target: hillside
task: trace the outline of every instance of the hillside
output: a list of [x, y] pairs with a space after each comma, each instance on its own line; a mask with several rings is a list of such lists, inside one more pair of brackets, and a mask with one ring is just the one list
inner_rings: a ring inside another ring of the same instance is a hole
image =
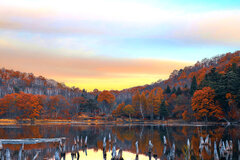
[[[130, 112], [134, 116], [140, 118], [147, 118], [156, 119], [172, 118], [189, 120], [193, 120], [196, 118], [203, 121], [203, 117], [197, 117], [199, 112], [205, 112], [200, 114], [207, 115], [213, 120], [226, 119], [238, 119], [239, 115], [240, 81], [240, 75], [239, 71], [240, 67], [240, 51], [229, 53], [214, 57], [210, 59], [204, 59], [200, 62], [198, 62], [193, 66], [189, 66], [179, 70], [174, 70], [169, 77], [169, 79], [163, 81], [159, 81], [150, 85], [141, 86], [121, 91], [121, 94], [125, 93], [128, 94], [132, 93], [132, 102], [129, 98], [123, 99], [122, 103], [113, 112], [116, 116], [123, 115], [127, 116]], [[200, 102], [207, 100], [206, 104]], [[206, 108], [210, 105], [212, 109]], [[211, 98], [207, 96], [211, 96], [207, 94], [212, 94]], [[197, 99], [197, 97], [201, 97], [203, 99]], [[195, 96], [193, 95], [197, 92]], [[208, 114], [213, 114], [212, 116]]]
[[[41, 76], [37, 77], [30, 73], [26, 73], [0, 68], [0, 99], [0, 116], [4, 118], [26, 118], [30, 116], [32, 118], [69, 118], [77, 117], [83, 113], [94, 116], [112, 113], [113, 117], [133, 117], [141, 119], [156, 119], [173, 118], [191, 120], [196, 119], [193, 101], [195, 91], [203, 91], [213, 94], [213, 98], [206, 97], [212, 104], [213, 110], [220, 110], [211, 118], [216, 120], [216, 114], [222, 114], [221, 118], [229, 116], [222, 113], [225, 111], [230, 112], [237, 111], [238, 114], [239, 104], [238, 100], [239, 96], [239, 82], [240, 51], [233, 53], [229, 53], [214, 57], [210, 59], [204, 59], [193, 66], [189, 66], [182, 69], [173, 71], [167, 80], [161, 81], [148, 85], [135, 87], [118, 91], [106, 91], [100, 92], [97, 90], [90, 92], [76, 88], [70, 88], [61, 83], [45, 78]], [[196, 108], [202, 107], [204, 109], [204, 104], [197, 103]], [[224, 87], [229, 94], [222, 91]], [[232, 80], [231, 84], [225, 80], [231, 81]], [[19, 111], [16, 113], [11, 113], [14, 111]], [[23, 99], [21, 102], [19, 99]]]
[[18, 71], [9, 70], [4, 68], [3, 68], [1, 69], [0, 70], [0, 97], [2, 97], [6, 95], [6, 94], [17, 93], [21, 91], [25, 93], [29, 93], [34, 94], [52, 96], [57, 95], [61, 95], [67, 98], [69, 98], [81, 96], [86, 93], [84, 90], [80, 90], [79, 88], [72, 88], [65, 86], [65, 84], [57, 82], [53, 80], [47, 79], [41, 76], [37, 77], [33, 75], [35, 74], [30, 73], [26, 73]]

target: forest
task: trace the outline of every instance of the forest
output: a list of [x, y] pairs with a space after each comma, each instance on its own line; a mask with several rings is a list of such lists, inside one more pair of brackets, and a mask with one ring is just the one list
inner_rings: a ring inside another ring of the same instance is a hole
[[175, 119], [182, 119], [186, 121], [240, 121], [240, 50], [233, 53], [229, 53], [217, 56], [210, 59], [204, 59], [193, 66], [188, 66], [183, 69], [173, 71], [167, 80], [159, 80], [158, 82], [148, 85], [135, 87], [118, 91], [114, 90], [108, 91], [99, 91], [96, 89], [91, 92], [81, 89], [73, 87], [71, 88], [66, 86], [62, 83], [47, 79], [41, 76], [37, 77], [30, 73], [15, 71], [4, 68], [0, 69], [0, 118], [5, 118], [21, 120], [26, 119], [77, 119], [82, 115], [86, 115], [93, 120], [99, 117], [111, 120], [118, 119], [158, 120]]

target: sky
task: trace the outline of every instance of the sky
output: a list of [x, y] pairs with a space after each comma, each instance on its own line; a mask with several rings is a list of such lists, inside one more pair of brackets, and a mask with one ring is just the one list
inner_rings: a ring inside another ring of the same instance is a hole
[[100, 90], [119, 90], [135, 86], [149, 84], [160, 79], [167, 79], [171, 72], [175, 69], [180, 69], [193, 64], [204, 58], [210, 58], [217, 55], [238, 50], [240, 45], [240, 34], [239, 30], [240, 22], [240, 1], [234, 0], [166, 0], [89, 0], [85, 1], [81, 0], [0, 0], [0, 67], [17, 70], [24, 72], [32, 73], [62, 82], [71, 87], [73, 86], [90, 91], [96, 88]]

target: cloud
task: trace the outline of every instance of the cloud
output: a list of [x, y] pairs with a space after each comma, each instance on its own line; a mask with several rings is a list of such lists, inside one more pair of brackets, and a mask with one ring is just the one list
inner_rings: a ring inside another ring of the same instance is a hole
[[[99, 85], [104, 83], [109, 84], [111, 78], [114, 82], [112, 86], [121, 79], [125, 86], [134, 80], [141, 79], [141, 84], [155, 80], [158, 78], [167, 78], [167, 75], [174, 69], [181, 68], [192, 63], [178, 61], [174, 61], [154, 59], [150, 57], [163, 57], [180, 58], [202, 52], [200, 58], [211, 52], [214, 54], [220, 50], [239, 47], [240, 43], [240, 34], [239, 30], [240, 22], [240, 10], [226, 10], [223, 5], [220, 9], [209, 7], [204, 10], [200, 10], [191, 5], [192, 9], [186, 10], [185, 4], [175, 7], [169, 7], [175, 2], [170, 2], [166, 8], [163, 2], [153, 3], [149, 1], [103, 0], [90, 0], [86, 1], [76, 0], [36, 0], [32, 1], [26, 0], [0, 0], [0, 61], [2, 66], [28, 72], [32, 72], [72, 84], [76, 84], [80, 81], [85, 84], [85, 80], [93, 82], [99, 80]], [[149, 57], [149, 59], [139, 58], [134, 57]], [[113, 57], [124, 57], [119, 59], [115, 58], [110, 58]], [[203, 46], [207, 48], [203, 51]]]
[[182, 41], [183, 42], [188, 42], [192, 44], [194, 43], [198, 44], [221, 45], [240, 46], [240, 35], [239, 31], [240, 21], [240, 10], [220, 10], [218, 11], [211, 11], [204, 13], [199, 13], [186, 16], [185, 20], [183, 22], [185, 23], [179, 25], [179, 28], [176, 28], [175, 31], [171, 32], [168, 36], [173, 39]]
[[[42, 75], [48, 78], [55, 79], [62, 82], [66, 82], [68, 84], [78, 84], [77, 81], [80, 82], [87, 79], [95, 83], [91, 84], [92, 87], [98, 82], [94, 88], [98, 88], [100, 83], [99, 82], [104, 83], [110, 80], [117, 81], [115, 88], [116, 89], [119, 84], [118, 84], [121, 78], [126, 86], [130, 86], [128, 85], [134, 83], [130, 82], [134, 79], [136, 81], [133, 86], [138, 84], [149, 83], [149, 80], [153, 81], [161, 78], [165, 78], [175, 69], [179, 69], [191, 64], [193, 63], [188, 62], [182, 62], [162, 60], [150, 59], [120, 59], [101, 57], [93, 57], [89, 58], [85, 57], [80, 57], [78, 58], [74, 57], [54, 56], [46, 53], [23, 51], [25, 50], [20, 50], [0, 49], [0, 61], [1, 67], [33, 73], [37, 75]], [[142, 80], [143, 81], [137, 81], [137, 79]], [[129, 84], [126, 83], [129, 79]]]
[[46, 72], [53, 74], [71, 77], [74, 78], [82, 77], [83, 78], [104, 78], [119, 77], [119, 78], [127, 76], [134, 74], [150, 74], [165, 74], [163, 75], [169, 74], [172, 70], [192, 64], [191, 62], [182, 62], [167, 60], [145, 59], [136, 59], [120, 58], [94, 57], [89, 58], [85, 57], [70, 57], [50, 55], [46, 53], [23, 51], [25, 50], [16, 50], [18, 51], [7, 49], [1, 49], [0, 60], [2, 65], [7, 67], [14, 68], [16, 66], [20, 66], [25, 70], [33, 69], [44, 74]]
[[43, 0], [34, 2], [25, 0], [18, 1], [14, 0], [10, 0], [8, 1], [0, 2], [0, 24], [0, 28], [12, 30], [16, 30], [46, 34], [76, 34], [80, 36], [84, 35], [115, 36], [128, 38], [131, 37], [147, 38], [172, 39], [183, 43], [198, 44], [229, 45], [239, 45], [240, 34], [238, 31], [238, 27], [240, 24], [240, 10], [223, 10], [225, 9], [198, 11], [164, 8], [159, 5], [154, 6], [153, 4], [145, 2], [110, 1], [106, 0], [94, 1], [96, 0], [84, 1], [80, 1], [74, 0], [70, 1], [62, 0], [57, 0], [47, 1]]

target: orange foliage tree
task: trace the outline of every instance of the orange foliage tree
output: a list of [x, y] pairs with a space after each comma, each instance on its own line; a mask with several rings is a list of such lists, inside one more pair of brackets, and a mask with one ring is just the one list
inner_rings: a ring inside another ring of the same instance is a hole
[[119, 104], [116, 109], [112, 112], [113, 116], [117, 116], [116, 117], [124, 115], [123, 114], [123, 108], [125, 107], [125, 103], [123, 102]]
[[49, 102], [48, 112], [49, 112], [51, 117], [54, 118], [68, 117], [69, 115], [69, 106], [68, 108], [69, 104], [68, 101], [61, 95], [57, 95], [55, 96], [51, 96]]
[[22, 92], [19, 93], [9, 94], [3, 97], [0, 101], [1, 114], [7, 114], [7, 117], [10, 118], [25, 119], [27, 118], [32, 119], [39, 118], [41, 113], [43, 109], [43, 106], [41, 105], [39, 97], [37, 95], [29, 94]]
[[[6, 95], [2, 98], [0, 100], [0, 116], [12, 118], [15, 117], [17, 111], [15, 107], [16, 102], [16, 98], [17, 94], [8, 94]], [[12, 115], [13, 114], [15, 115]]]
[[141, 116], [144, 120], [144, 107], [146, 100], [145, 94], [143, 92], [141, 96], [138, 90], [137, 90], [136, 94], [132, 96], [132, 105], [135, 110], [137, 118], [138, 117]]
[[149, 94], [147, 98], [147, 105], [148, 103], [147, 110], [147, 115], [149, 115], [152, 120], [153, 118], [153, 107], [154, 101], [153, 103], [154, 95], [154, 91], [152, 90]]
[[156, 91], [156, 93], [153, 98], [153, 114], [155, 117], [159, 117], [160, 116], [159, 114], [160, 110], [160, 106], [163, 100], [164, 100], [163, 89], [161, 88], [157, 88]]
[[[143, 116], [145, 116], [145, 115], [147, 112], [148, 105], [146, 96], [145, 92], [142, 92], [141, 97], [141, 105], [143, 109]], [[144, 119], [144, 117], [142, 118]]]
[[43, 109], [43, 107], [40, 103], [39, 97], [37, 95], [27, 94], [23, 92], [19, 92], [21, 93], [17, 94], [16, 107], [17, 107], [20, 114], [19, 118], [22, 119], [27, 118], [34, 119], [40, 117], [40, 113]]
[[98, 96], [97, 100], [98, 102], [102, 102], [103, 106], [103, 110], [102, 110], [103, 112], [107, 110], [109, 111], [111, 110], [113, 105], [115, 101], [115, 96], [111, 93], [108, 91], [105, 91], [101, 92]]
[[138, 115], [139, 117], [140, 113], [143, 118], [143, 113], [141, 103], [141, 97], [139, 92], [137, 89], [137, 91], [132, 97], [132, 106], [135, 110], [136, 113], [135, 113], [137, 117]]
[[195, 92], [192, 99], [192, 108], [194, 112], [194, 116], [198, 119], [207, 121], [209, 117], [210, 118], [214, 118], [219, 119], [223, 118], [223, 112], [220, 106], [216, 104], [215, 99], [214, 101], [215, 95], [215, 90], [209, 87], [205, 87], [201, 90], [199, 90], [195, 91]]

